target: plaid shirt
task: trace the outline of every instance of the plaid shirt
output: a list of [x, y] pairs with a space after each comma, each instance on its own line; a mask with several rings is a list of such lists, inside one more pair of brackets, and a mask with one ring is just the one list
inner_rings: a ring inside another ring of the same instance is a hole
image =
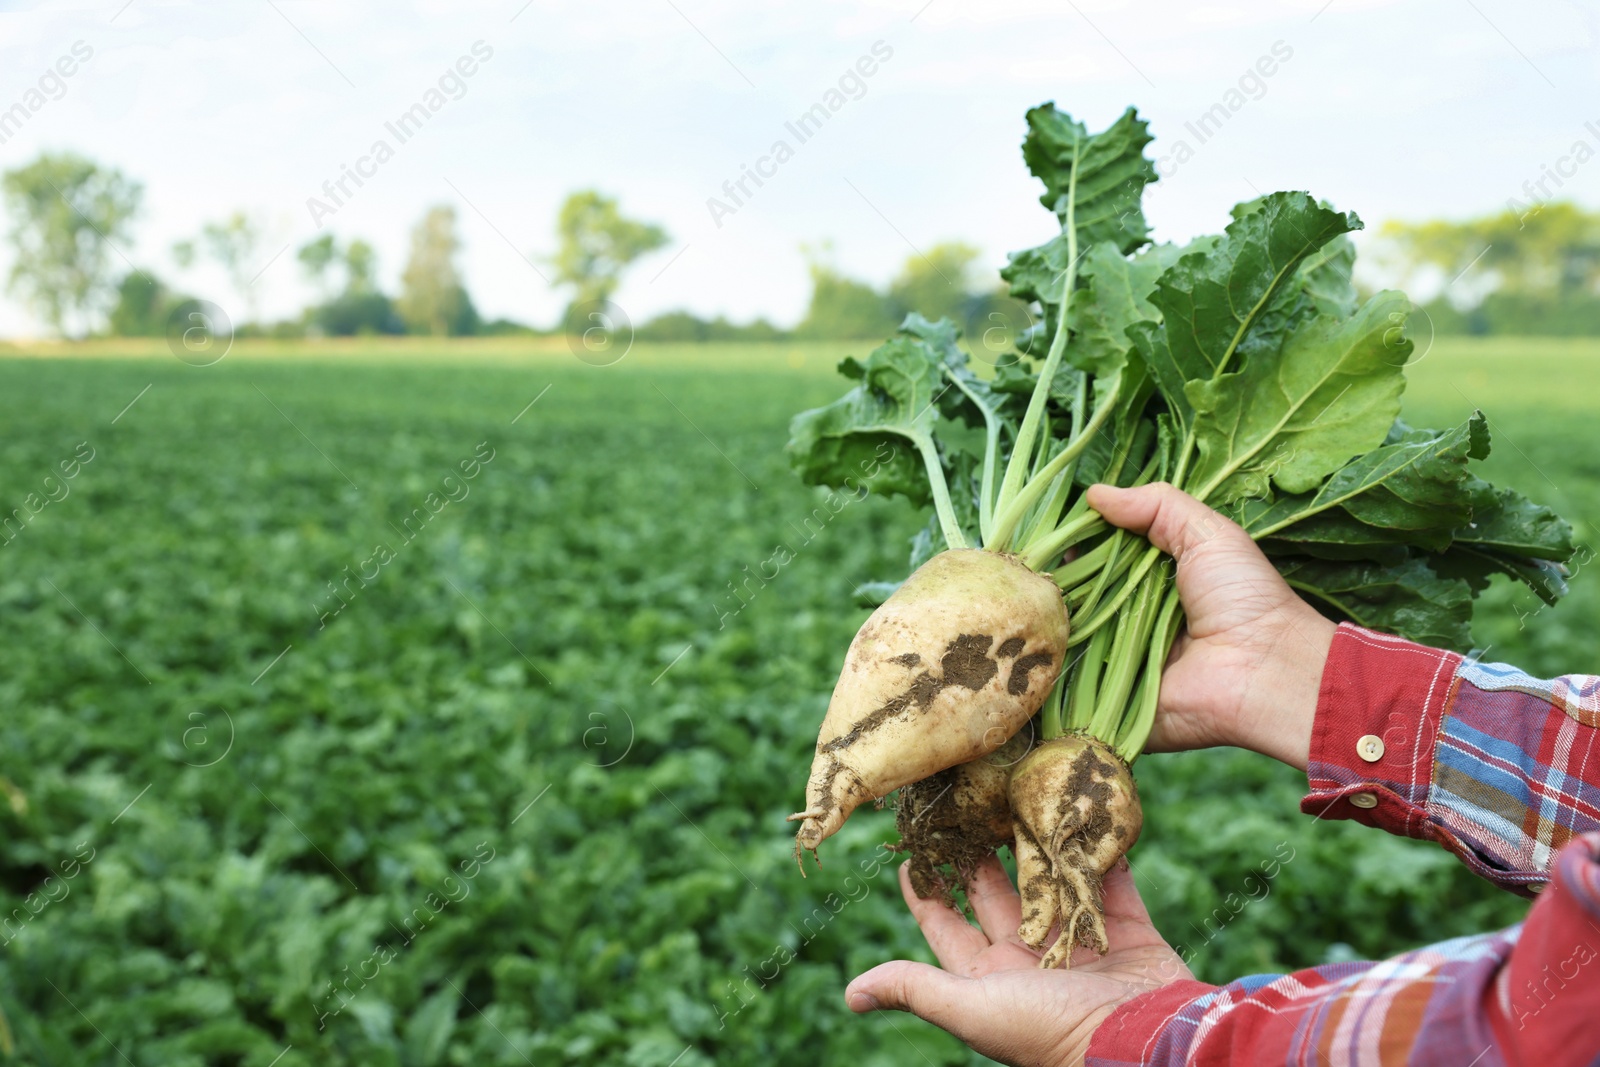
[[1600, 678], [1575, 675], [1541, 682], [1511, 667], [1478, 662], [1345, 624], [1339, 628], [1323, 676], [1308, 769], [1311, 790], [1301, 810], [1327, 818], [1348, 818], [1401, 835], [1438, 842], [1491, 882], [1537, 899], [1524, 923], [1500, 932], [1437, 943], [1381, 962], [1332, 964], [1285, 975], [1252, 975], [1221, 987], [1186, 980], [1128, 1001], [1097, 1030], [1087, 1060], [1089, 1067], [1267, 1064], [1364, 1067], [1379, 1064], [1467, 1067], [1600, 1065]]

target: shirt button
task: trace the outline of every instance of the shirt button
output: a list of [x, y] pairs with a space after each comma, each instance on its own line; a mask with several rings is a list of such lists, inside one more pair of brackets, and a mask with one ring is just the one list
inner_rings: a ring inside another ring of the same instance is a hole
[[1376, 762], [1384, 756], [1385, 746], [1381, 738], [1375, 735], [1368, 734], [1361, 737], [1357, 743], [1357, 753], [1365, 762]]
[[1357, 808], [1366, 809], [1372, 809], [1376, 807], [1378, 802], [1377, 797], [1370, 793], [1359, 793], [1351, 795], [1348, 799], [1350, 803]]

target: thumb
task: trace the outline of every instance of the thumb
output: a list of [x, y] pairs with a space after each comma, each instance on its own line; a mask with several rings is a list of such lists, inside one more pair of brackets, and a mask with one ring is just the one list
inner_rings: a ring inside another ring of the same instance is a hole
[[909, 1012], [952, 1032], [961, 1001], [961, 988], [972, 980], [956, 977], [936, 967], [909, 961], [894, 961], [879, 965], [854, 979], [845, 990], [846, 1003], [852, 1011], [858, 1013], [880, 1010], [895, 1010]]
[[[1074, 1034], [1096, 1005], [1081, 1006], [1068, 994], [1069, 975], [1030, 968], [1019, 972], [1004, 972], [977, 979], [959, 977], [927, 965], [906, 961], [884, 963], [856, 978], [846, 990], [847, 1005], [857, 1013], [881, 1010], [907, 1011], [948, 1032], [982, 1054], [1000, 1062], [1018, 1064], [1066, 1060], [1058, 1048]], [[1004, 977], [1015, 980], [1002, 989], [990, 984]]]
[[1188, 550], [1219, 536], [1248, 538], [1237, 525], [1197, 499], [1167, 483], [1153, 483], [1133, 488], [1120, 488], [1105, 484], [1094, 485], [1086, 492], [1089, 505], [1111, 524], [1147, 537], [1156, 547], [1179, 560]]

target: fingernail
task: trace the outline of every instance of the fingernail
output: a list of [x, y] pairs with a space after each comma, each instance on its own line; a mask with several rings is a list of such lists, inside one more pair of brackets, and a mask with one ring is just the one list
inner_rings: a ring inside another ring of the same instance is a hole
[[849, 1006], [853, 1012], [861, 1013], [878, 1010], [882, 1007], [877, 999], [870, 994], [861, 992], [850, 995]]

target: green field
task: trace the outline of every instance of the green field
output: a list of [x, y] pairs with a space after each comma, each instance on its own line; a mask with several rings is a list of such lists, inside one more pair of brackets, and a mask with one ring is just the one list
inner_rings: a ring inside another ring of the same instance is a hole
[[[190, 368], [161, 351], [106, 349], [0, 357], [0, 516], [52, 492], [57, 498], [0, 538], [0, 966], [1, 1061], [35, 1064], [625, 1064], [631, 1066], [970, 1063], [970, 1053], [913, 1017], [850, 1018], [840, 996], [849, 976], [892, 955], [928, 958], [876, 844], [892, 837], [892, 815], [864, 812], [824, 849], [825, 870], [800, 879], [784, 818], [799, 802], [819, 721], [845, 647], [865, 613], [850, 606], [855, 582], [901, 578], [914, 517], [900, 502], [833, 502], [795, 482], [781, 453], [790, 414], [838, 393], [831, 362], [853, 346], [637, 350], [609, 368], [509, 343], [458, 347], [242, 349], [212, 368]], [[1140, 762], [1147, 830], [1130, 859], [1158, 924], [1208, 979], [1378, 954], [1518, 920], [1526, 904], [1476, 881], [1440, 849], [1297, 814], [1304, 778], [1255, 756], [1207, 752]], [[1487, 473], [1573, 518], [1586, 545], [1600, 520], [1600, 454], [1593, 445], [1600, 344], [1441, 341], [1415, 366], [1407, 414], [1417, 425], [1456, 422], [1481, 405], [1497, 436]], [[1490, 655], [1542, 672], [1595, 669], [1600, 590], [1581, 572], [1569, 601], [1541, 612], [1532, 594], [1492, 589], [1476, 633]], [[769, 581], [749, 580], [781, 545], [794, 557]]]

